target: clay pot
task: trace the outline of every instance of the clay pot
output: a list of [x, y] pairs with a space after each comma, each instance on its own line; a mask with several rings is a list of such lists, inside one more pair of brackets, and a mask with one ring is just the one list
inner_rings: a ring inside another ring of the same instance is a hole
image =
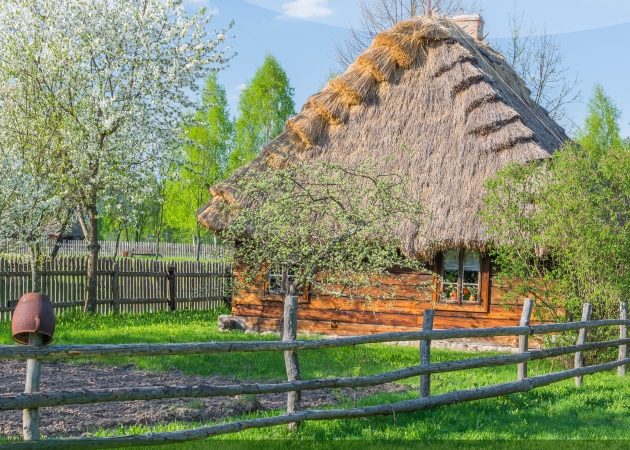
[[28, 333], [38, 333], [42, 335], [42, 340], [44, 345], [48, 344], [52, 341], [55, 329], [55, 316], [52, 304], [48, 296], [41, 293], [27, 293], [21, 297], [15, 309], [12, 320], [12, 335], [15, 342], [22, 344], [27, 345], [29, 340]]

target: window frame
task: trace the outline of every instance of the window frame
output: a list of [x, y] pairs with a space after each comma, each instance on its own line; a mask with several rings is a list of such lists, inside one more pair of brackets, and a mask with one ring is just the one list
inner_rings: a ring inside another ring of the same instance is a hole
[[[443, 290], [444, 252], [439, 252], [434, 256], [433, 265], [434, 278], [433, 301], [433, 306], [435, 310], [452, 311], [489, 312], [490, 302], [491, 275], [490, 258], [487, 252], [478, 252], [480, 260], [479, 271], [479, 300], [476, 302], [463, 302], [459, 298], [457, 302], [445, 301], [440, 298]], [[458, 284], [463, 284], [463, 278], [464, 276], [462, 267], [465, 256], [465, 249], [459, 249], [458, 261], [459, 265]], [[458, 287], [458, 292], [463, 288]]]
[[[273, 291], [270, 290], [272, 276], [282, 276], [282, 274], [276, 273], [272, 273], [273, 271], [271, 269], [264, 272], [263, 289], [263, 301], [274, 301], [283, 302], [285, 298], [285, 294], [281, 292]], [[298, 303], [308, 303], [310, 300], [310, 286], [308, 286], [303, 289], [302, 293], [298, 295]]]

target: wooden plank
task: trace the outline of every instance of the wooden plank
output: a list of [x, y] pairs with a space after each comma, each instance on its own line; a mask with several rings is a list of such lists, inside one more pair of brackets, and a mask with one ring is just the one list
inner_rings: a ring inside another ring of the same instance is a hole
[[[336, 310], [311, 308], [309, 304], [298, 308], [298, 315], [299, 319], [327, 321], [339, 321], [352, 323], [375, 324], [401, 326], [418, 327], [421, 323], [421, 315], [414, 315], [358, 311]], [[281, 305], [277, 304], [255, 305], [244, 305], [240, 304], [236, 305], [235, 314], [241, 316], [269, 318], [281, 318], [283, 313]]]

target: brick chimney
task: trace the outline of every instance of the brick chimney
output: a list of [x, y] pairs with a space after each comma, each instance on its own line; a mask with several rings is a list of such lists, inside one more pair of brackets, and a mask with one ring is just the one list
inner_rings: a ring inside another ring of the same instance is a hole
[[473, 15], [461, 15], [453, 17], [451, 20], [475, 39], [479, 41], [483, 40], [483, 33], [484, 21], [480, 14], [475, 14]]

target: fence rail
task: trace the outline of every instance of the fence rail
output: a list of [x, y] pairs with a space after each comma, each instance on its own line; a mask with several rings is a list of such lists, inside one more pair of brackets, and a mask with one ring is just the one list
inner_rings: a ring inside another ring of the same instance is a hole
[[[153, 256], [167, 259], [172, 258], [178, 258], [197, 259], [197, 245], [181, 243], [155, 242], [132, 242], [122, 241], [117, 244], [115, 241], [99, 241], [101, 248], [99, 254], [104, 257], [112, 257], [125, 255], [130, 256]], [[230, 247], [222, 244], [211, 244], [201, 243], [199, 247], [199, 260], [220, 260], [232, 258], [232, 251]], [[83, 240], [70, 240], [61, 242], [58, 252], [59, 255], [74, 256], [88, 255], [87, 242]], [[25, 244], [16, 242], [12, 240], [5, 239], [0, 241], [0, 254], [29, 254], [29, 247]], [[50, 255], [56, 244], [56, 240], [50, 239], [44, 245], [43, 252]]]
[[[410, 333], [390, 333], [309, 341], [224, 342], [150, 345], [146, 344], [111, 345], [73, 345], [42, 347], [32, 345], [26, 347], [0, 346], [0, 359], [27, 359], [31, 362], [57, 358], [83, 358], [89, 356], [128, 356], [203, 353], [314, 350], [371, 343], [420, 340], [420, 359], [418, 365], [397, 370], [368, 376], [298, 380], [276, 383], [245, 383], [229, 385], [216, 385], [141, 387], [127, 387], [111, 389], [87, 389], [46, 393], [31, 392], [22, 394], [0, 396], [0, 410], [24, 409], [25, 413], [25, 427], [33, 433], [24, 436], [38, 436], [38, 422], [27, 422], [26, 417], [36, 417], [37, 408], [78, 404], [174, 398], [187, 398], [250, 394], [281, 393], [328, 388], [354, 388], [378, 385], [420, 375], [420, 393], [417, 399], [360, 408], [297, 411], [272, 417], [250, 419], [187, 430], [117, 437], [36, 440], [13, 444], [11, 448], [100, 448], [142, 445], [156, 445], [199, 439], [249, 429], [296, 423], [307, 420], [326, 420], [365, 417], [417, 411], [438, 406], [496, 397], [526, 391], [575, 377], [578, 388], [584, 375], [617, 369], [622, 377], [630, 360], [627, 356], [627, 327], [630, 323], [627, 316], [627, 303], [623, 302], [620, 308], [620, 319], [592, 321], [587, 314], [584, 321], [577, 322], [500, 328], [432, 330], [432, 310], [427, 311], [422, 331]], [[429, 355], [432, 340], [466, 337], [511, 336], [526, 336], [579, 330], [578, 344], [537, 350], [522, 349], [525, 339], [521, 339], [521, 352], [517, 354], [483, 357], [454, 361], [431, 363]], [[516, 381], [434, 395], [430, 392], [430, 378], [432, 374], [506, 365], [517, 364]], [[575, 368], [549, 374], [527, 377], [527, 361], [576, 354]], [[616, 347], [620, 350], [617, 360], [585, 367], [582, 352]], [[619, 326], [619, 339], [600, 342], [587, 342], [589, 329]], [[531, 314], [531, 301], [526, 301], [522, 323], [530, 323], [525, 316]]]
[[[178, 261], [174, 262], [147, 260], [100, 258], [97, 270], [97, 313], [120, 312], [140, 313], [181, 308], [188, 309], [210, 309], [218, 307], [229, 299], [230, 292], [231, 265], [228, 261], [205, 262]], [[60, 257], [45, 261], [42, 274], [42, 290], [49, 295], [57, 312], [81, 308], [85, 299], [87, 258], [83, 257]], [[31, 272], [29, 262], [20, 257], [0, 258], [0, 321], [9, 319], [17, 301], [22, 294], [31, 290]]]

